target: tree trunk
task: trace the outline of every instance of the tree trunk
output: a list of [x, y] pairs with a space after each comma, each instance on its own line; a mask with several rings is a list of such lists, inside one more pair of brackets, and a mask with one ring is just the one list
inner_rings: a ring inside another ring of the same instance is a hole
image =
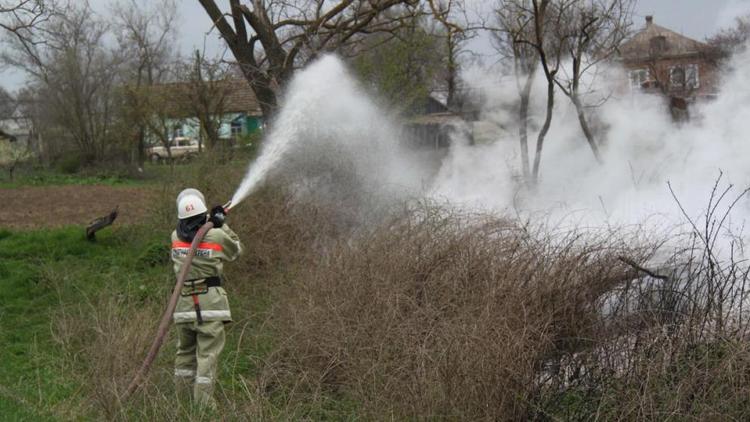
[[143, 125], [139, 125], [138, 137], [137, 154], [137, 164], [142, 167], [145, 161], [146, 157], [146, 140], [145, 142], [146, 136], [145, 131]]
[[270, 86], [270, 82], [260, 81], [247, 73], [245, 73], [245, 77], [251, 85], [261, 108], [264, 117], [269, 123], [277, 111], [278, 105], [278, 101], [276, 93]]
[[586, 119], [584, 107], [577, 93], [574, 90], [571, 94], [571, 99], [576, 109], [581, 128], [592, 151], [597, 163], [602, 164], [603, 162], [597, 143]]
[[519, 135], [521, 154], [523, 176], [525, 183], [530, 183], [530, 161], [528, 147], [528, 116], [530, 101], [531, 90], [533, 85], [534, 76], [535, 72], [532, 71], [527, 77], [527, 79], [520, 93], [520, 99], [519, 118], [520, 122], [519, 131]]
[[555, 89], [554, 76], [548, 78], [547, 102], [545, 123], [538, 135], [537, 139], [535, 155], [532, 178], [532, 181], [535, 186], [538, 183], [540, 166], [544, 140], [550, 128], [554, 106], [554, 93]]
[[447, 46], [448, 52], [447, 57], [448, 61], [447, 66], [447, 97], [446, 104], [449, 110], [453, 111], [455, 107], [455, 99], [456, 81], [457, 67], [455, 53], [456, 55], [455, 46], [455, 36], [452, 30], [448, 29]]

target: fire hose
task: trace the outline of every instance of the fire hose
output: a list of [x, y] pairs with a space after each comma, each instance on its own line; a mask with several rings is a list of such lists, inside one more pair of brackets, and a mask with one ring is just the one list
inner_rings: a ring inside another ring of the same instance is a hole
[[[214, 227], [214, 223], [209, 221], [199, 228], [195, 235], [185, 260], [178, 274], [176, 283], [165, 311], [162, 316], [153, 342], [141, 366], [135, 375], [124, 394], [120, 399], [121, 404], [125, 402], [140, 388], [148, 373], [165, 339], [172, 321], [172, 317], [188, 274], [197, 249], [208, 231]], [[231, 205], [231, 201], [223, 206], [226, 214]]]

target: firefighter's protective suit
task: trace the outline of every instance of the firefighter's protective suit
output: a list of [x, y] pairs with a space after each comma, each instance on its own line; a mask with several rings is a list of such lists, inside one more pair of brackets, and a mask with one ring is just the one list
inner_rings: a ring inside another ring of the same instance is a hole
[[[226, 292], [221, 285], [223, 263], [235, 260], [243, 250], [238, 236], [225, 224], [220, 227], [209, 230], [197, 249], [173, 317], [178, 333], [177, 355], [175, 362], [175, 376], [178, 389], [188, 389], [192, 382], [192, 393], [194, 400], [202, 406], [214, 407], [213, 390], [217, 370], [217, 359], [224, 346], [225, 339], [224, 324], [232, 320]], [[176, 230], [172, 234], [172, 258], [175, 274], [178, 274], [188, 254], [191, 244], [178, 236]]]

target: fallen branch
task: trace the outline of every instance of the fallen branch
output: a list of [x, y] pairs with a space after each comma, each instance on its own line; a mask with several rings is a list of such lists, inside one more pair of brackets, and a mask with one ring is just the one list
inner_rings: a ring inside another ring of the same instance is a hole
[[669, 277], [659, 274], [653, 271], [643, 267], [639, 265], [632, 260], [625, 257], [621, 256], [617, 258], [624, 263], [643, 273], [644, 273], [653, 278], [659, 279], [664, 281], [668, 281]]
[[114, 223], [114, 222], [118, 215], [118, 207], [116, 207], [111, 213], [106, 216], [101, 217], [94, 220], [87, 226], [86, 231], [86, 236], [87, 240], [92, 241], [96, 241], [95, 234], [96, 232]]

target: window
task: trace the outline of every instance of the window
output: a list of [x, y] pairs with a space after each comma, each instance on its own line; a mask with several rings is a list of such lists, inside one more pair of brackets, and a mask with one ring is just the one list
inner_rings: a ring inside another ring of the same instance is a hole
[[699, 72], [699, 68], [697, 64], [690, 64], [685, 67], [685, 80], [687, 88], [692, 89], [696, 89], [700, 87]]
[[242, 136], [245, 132], [245, 128], [244, 128], [247, 117], [246, 113], [241, 113], [231, 120], [230, 125], [230, 133], [232, 138], [236, 139]]
[[674, 66], [670, 68], [670, 86], [674, 89], [696, 89], [700, 87], [699, 72], [699, 68], [697, 64], [690, 64], [682, 66]]
[[241, 136], [243, 131], [242, 122], [236, 120], [231, 123], [230, 129], [231, 135], [234, 139]]
[[670, 87], [677, 89], [681, 89], [685, 87], [685, 79], [686, 81], [685, 69], [679, 66], [674, 67], [670, 68]]
[[650, 73], [648, 69], [636, 69], [638, 70], [633, 70], [629, 72], [630, 85], [632, 90], [638, 90], [643, 88], [646, 83], [650, 80]]
[[649, 41], [650, 47], [650, 51], [652, 55], [659, 55], [667, 50], [667, 40], [665, 36], [660, 36], [653, 37]]

